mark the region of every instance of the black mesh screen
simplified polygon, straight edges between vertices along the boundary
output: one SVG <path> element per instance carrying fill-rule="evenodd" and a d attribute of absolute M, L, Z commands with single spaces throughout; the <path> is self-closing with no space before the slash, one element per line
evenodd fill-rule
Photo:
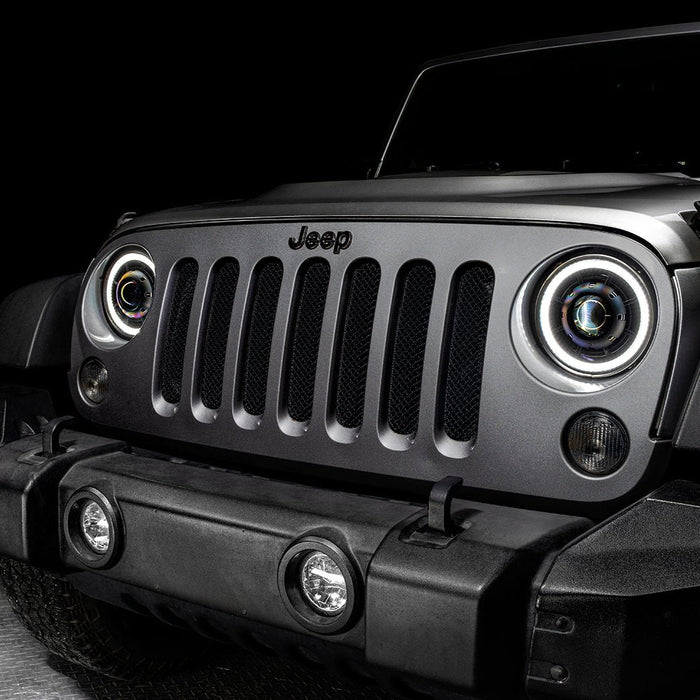
<path fill-rule="evenodd" d="M 494 285 L 494 273 L 490 266 L 483 264 L 471 264 L 459 269 L 455 279 L 452 298 L 451 325 L 447 338 L 445 372 L 443 380 L 444 389 L 441 393 L 444 398 L 442 414 L 444 432 L 451 438 L 458 441 L 472 441 L 476 439 L 478 423 L 483 364 L 491 301 Z"/>
<path fill-rule="evenodd" d="M 379 264 L 371 259 L 355 265 L 350 272 L 347 288 L 344 317 L 339 341 L 338 364 L 336 385 L 335 408 L 336 419 L 340 425 L 349 428 L 358 428 L 362 425 L 370 345 L 376 304 L 381 274 Z"/>
<path fill-rule="evenodd" d="M 227 342 L 233 304 L 239 276 L 239 263 L 233 259 L 225 259 L 217 263 L 212 274 L 209 304 L 204 332 L 201 360 L 200 389 L 201 401 L 205 407 L 215 410 L 220 407 L 221 401 Z"/>
<path fill-rule="evenodd" d="M 182 378 L 184 359 L 191 308 L 198 274 L 198 263 L 191 259 L 185 259 L 177 263 L 171 281 L 173 288 L 165 337 L 160 354 L 160 387 L 163 398 L 170 403 L 177 403 L 181 400 Z"/>
<path fill-rule="evenodd" d="M 396 433 L 403 435 L 411 435 L 417 431 L 418 423 L 421 384 L 426 341 L 435 277 L 434 267 L 428 262 L 421 261 L 407 264 L 400 273 L 397 295 L 394 304 L 394 320 L 393 337 L 389 359 L 389 377 L 387 397 L 387 420 L 390 428 Z"/>
<path fill-rule="evenodd" d="M 297 285 L 291 335 L 287 382 L 287 410 L 293 420 L 304 422 L 310 420 L 312 413 L 316 368 L 322 323 L 330 274 L 330 265 L 324 260 L 316 260 L 302 268 Z"/>
<path fill-rule="evenodd" d="M 262 415 L 264 411 L 271 344 L 280 288 L 283 274 L 282 263 L 276 259 L 268 259 L 260 263 L 256 270 L 252 300 L 248 313 L 240 376 L 240 392 L 241 402 L 245 411 L 253 415 Z"/>

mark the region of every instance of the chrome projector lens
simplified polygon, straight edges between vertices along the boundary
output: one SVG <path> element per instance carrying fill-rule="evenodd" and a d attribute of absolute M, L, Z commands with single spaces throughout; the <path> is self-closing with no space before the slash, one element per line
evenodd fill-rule
<path fill-rule="evenodd" d="M 336 615 L 341 613 L 347 604 L 348 594 L 348 586 L 344 576 L 335 561 L 328 555 L 319 551 L 315 551 L 306 556 L 300 567 L 300 587 L 308 604 L 319 613 L 327 615 Z"/>
<path fill-rule="evenodd" d="M 151 307 L 155 288 L 155 266 L 151 258 L 142 250 L 128 250 L 117 253 L 107 266 L 102 282 L 102 299 L 107 319 L 114 330 L 123 338 L 130 339 L 138 334 Z"/>
<path fill-rule="evenodd" d="M 554 361 L 572 373 L 590 376 L 610 376 L 621 372 L 635 364 L 647 349 L 653 334 L 655 317 L 649 283 L 628 264 L 607 255 L 590 254 L 579 256 L 561 263 L 551 271 L 542 284 L 535 303 L 534 323 L 541 345 Z"/>

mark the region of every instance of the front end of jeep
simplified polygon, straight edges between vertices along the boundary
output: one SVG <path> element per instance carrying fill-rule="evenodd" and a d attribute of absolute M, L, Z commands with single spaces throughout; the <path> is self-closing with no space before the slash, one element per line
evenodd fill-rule
<path fill-rule="evenodd" d="M 546 62 L 572 51 L 577 68 L 591 45 L 614 53 L 650 40 L 681 46 L 677 67 L 697 44 L 700 26 L 547 43 L 443 62 L 428 68 L 415 85 L 374 180 L 286 186 L 247 202 L 166 211 L 122 220 L 82 277 L 60 278 L 19 290 L 1 306 L 3 365 L 26 370 L 67 366 L 67 417 L 42 387 L 6 385 L 4 406 L 13 423 L 0 449 L 1 578 L 20 617 L 53 651 L 111 675 L 126 675 L 143 650 L 126 654 L 130 637 L 121 629 L 119 650 L 90 657 L 85 638 L 71 647 L 68 632 L 28 613 L 41 602 L 28 592 L 36 582 L 107 618 L 113 611 L 217 640 L 240 639 L 341 666 L 356 677 L 373 676 L 398 695 L 556 698 L 689 697 L 699 690 L 700 621 L 699 328 L 700 296 L 699 182 L 677 168 L 696 167 L 694 145 L 676 155 L 675 171 L 609 172 L 585 169 L 583 156 L 567 152 L 565 172 L 522 172 L 521 151 L 509 171 L 500 156 L 463 164 L 443 163 L 445 134 L 426 140 L 409 159 L 404 143 L 427 118 L 423 106 L 444 77 L 484 59 Z M 426 86 L 424 75 L 442 76 Z"/>

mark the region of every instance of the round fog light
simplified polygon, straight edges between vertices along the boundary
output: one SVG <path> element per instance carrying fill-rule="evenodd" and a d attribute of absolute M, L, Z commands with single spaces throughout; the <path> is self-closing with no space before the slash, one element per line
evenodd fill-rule
<path fill-rule="evenodd" d="M 66 542 L 74 555 L 79 559 L 80 563 L 90 568 L 99 569 L 111 567 L 121 554 L 124 536 L 124 527 L 120 509 L 114 497 L 109 497 L 95 486 L 87 486 L 74 492 L 68 500 L 63 513 L 63 530 Z"/>
<path fill-rule="evenodd" d="M 612 415 L 601 411 L 588 411 L 576 417 L 565 430 L 564 439 L 565 450 L 570 461 L 579 469 L 593 476 L 605 476 L 618 469 L 627 457 L 629 446 L 628 434 L 622 423 Z"/>
<path fill-rule="evenodd" d="M 344 551 L 327 539 L 311 535 L 294 542 L 286 551 L 280 561 L 278 569 L 278 585 L 284 605 L 295 620 L 304 627 L 318 634 L 336 634 L 346 629 L 357 621 L 360 613 L 362 596 L 361 592 L 362 580 L 357 572 L 356 566 Z"/>
<path fill-rule="evenodd" d="M 341 613 L 347 604 L 347 583 L 338 565 L 329 555 L 319 551 L 313 551 L 305 557 L 300 568 L 300 586 L 306 600 L 316 611 L 326 615 L 336 615 Z"/>
<path fill-rule="evenodd" d="M 103 510 L 97 502 L 89 500 L 83 506 L 80 515 L 80 527 L 83 538 L 88 546 L 97 554 L 104 554 L 108 551 L 111 540 L 111 530 L 108 518 Z"/>
<path fill-rule="evenodd" d="M 92 403 L 97 404 L 102 402 L 106 397 L 108 386 L 108 373 L 106 368 L 102 362 L 93 358 L 85 361 L 81 367 L 79 374 L 79 386 L 82 396 Z"/>

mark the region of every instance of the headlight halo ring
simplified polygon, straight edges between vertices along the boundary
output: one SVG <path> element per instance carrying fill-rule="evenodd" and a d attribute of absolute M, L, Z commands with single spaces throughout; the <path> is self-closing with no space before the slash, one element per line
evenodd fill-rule
<path fill-rule="evenodd" d="M 572 374 L 587 377 L 607 377 L 619 374 L 631 368 L 640 360 L 650 345 L 654 330 L 655 312 L 651 285 L 630 264 L 607 253 L 583 252 L 558 263 L 544 278 L 534 296 L 533 325 L 541 347 L 556 364 Z M 597 300 L 614 318 L 601 325 L 601 330 L 606 330 L 605 337 L 594 338 L 572 322 L 570 310 L 575 309 L 575 299 L 585 295 Z"/>
<path fill-rule="evenodd" d="M 108 260 L 102 282 L 101 298 L 107 320 L 112 328 L 118 335 L 127 340 L 134 338 L 139 332 L 151 307 L 156 283 L 155 263 L 144 249 L 130 247 L 116 251 Z M 130 300 L 124 296 L 128 284 L 131 289 L 129 293 Z M 128 309 L 131 304 L 134 309 Z"/>

